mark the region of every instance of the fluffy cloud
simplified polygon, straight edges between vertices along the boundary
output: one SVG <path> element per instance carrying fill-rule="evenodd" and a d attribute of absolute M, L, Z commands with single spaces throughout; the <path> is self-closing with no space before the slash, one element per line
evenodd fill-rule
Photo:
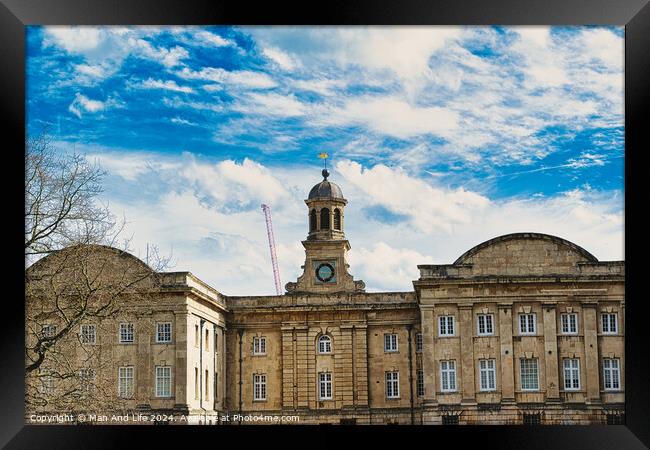
<path fill-rule="evenodd" d="M 147 89 L 160 89 L 178 92 L 192 93 L 195 91 L 191 88 L 186 86 L 179 86 L 175 81 L 171 80 L 155 80 L 150 78 L 135 86 Z"/>
<path fill-rule="evenodd" d="M 342 161 L 336 164 L 337 171 L 344 177 L 345 181 L 363 192 L 369 202 L 380 205 L 397 214 L 407 216 L 412 227 L 420 232 L 431 233 L 436 231 L 451 233 L 455 225 L 471 222 L 473 215 L 489 207 L 489 200 L 479 194 L 462 189 L 448 190 L 433 187 L 422 180 L 408 176 L 401 168 L 393 169 L 381 164 L 377 165 L 370 169 L 364 169 L 360 164 L 350 161 Z"/>
<path fill-rule="evenodd" d="M 74 99 L 67 109 L 78 117 L 81 118 L 84 112 L 92 113 L 96 113 L 108 108 L 106 107 L 113 103 L 109 101 L 104 101 L 94 100 L 89 98 L 84 95 L 77 93 Z"/>

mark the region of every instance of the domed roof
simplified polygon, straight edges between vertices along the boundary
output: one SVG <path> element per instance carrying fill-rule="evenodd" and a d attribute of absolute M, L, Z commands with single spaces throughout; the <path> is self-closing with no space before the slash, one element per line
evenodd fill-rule
<path fill-rule="evenodd" d="M 327 180 L 329 173 L 325 168 L 322 173 L 324 180 L 319 183 L 312 188 L 309 193 L 308 199 L 323 198 L 335 198 L 344 199 L 341 189 L 338 185 L 334 183 Z"/>

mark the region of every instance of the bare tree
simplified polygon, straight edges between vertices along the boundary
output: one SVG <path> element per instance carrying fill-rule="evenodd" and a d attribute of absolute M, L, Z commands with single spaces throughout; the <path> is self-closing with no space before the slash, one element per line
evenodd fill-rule
<path fill-rule="evenodd" d="M 25 347 L 26 405 L 28 410 L 73 411 L 95 404 L 105 408 L 117 401 L 110 348 L 96 343 L 100 338 L 109 343 L 114 334 L 108 329 L 120 315 L 128 314 L 134 304 L 149 297 L 157 290 L 159 273 L 169 264 L 169 258 L 160 257 L 156 247 L 151 247 L 146 264 L 128 253 L 129 242 L 125 240 L 120 249 L 115 245 L 124 225 L 119 226 L 107 207 L 99 203 L 104 173 L 98 165 L 88 163 L 83 155 L 57 153 L 45 134 L 26 141 L 25 225 L 26 279 L 26 343 Z M 93 322 L 93 342 L 80 330 L 83 323 Z"/>
<path fill-rule="evenodd" d="M 99 203 L 98 196 L 103 192 L 102 183 L 105 172 L 96 164 L 90 164 L 82 154 L 58 152 L 51 142 L 47 134 L 43 133 L 27 139 L 25 158 L 26 173 L 25 182 L 25 249 L 27 258 L 40 255 L 44 255 L 71 245 L 105 243 L 114 235 L 116 222 L 108 207 Z"/>

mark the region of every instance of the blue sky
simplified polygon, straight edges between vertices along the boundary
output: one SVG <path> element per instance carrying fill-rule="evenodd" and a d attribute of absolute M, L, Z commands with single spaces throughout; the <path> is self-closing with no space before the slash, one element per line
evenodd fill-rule
<path fill-rule="evenodd" d="M 321 150 L 329 152 L 332 175 L 350 202 L 346 214 L 352 274 L 365 280 L 370 290 L 409 290 L 420 263 L 449 263 L 469 248 L 496 235 L 519 231 L 547 232 L 574 241 L 602 259 L 623 259 L 624 134 L 623 95 L 623 28 L 604 27 L 29 27 L 27 35 L 27 133 L 36 133 L 46 127 L 61 151 L 79 150 L 108 170 L 104 197 L 115 214 L 126 218 L 134 254 L 140 254 L 149 242 L 174 255 L 174 270 L 189 270 L 226 294 L 271 294 L 273 285 L 260 202 L 272 206 L 283 283 L 297 278 L 304 255 L 299 241 L 306 236 L 305 196 L 319 179 Z"/>

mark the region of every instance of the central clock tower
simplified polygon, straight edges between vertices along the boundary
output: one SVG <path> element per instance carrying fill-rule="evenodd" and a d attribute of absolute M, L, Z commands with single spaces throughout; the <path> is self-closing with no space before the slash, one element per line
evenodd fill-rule
<path fill-rule="evenodd" d="M 308 216 L 309 232 L 306 240 L 302 241 L 306 255 L 303 274 L 294 282 L 287 283 L 285 287 L 288 293 L 323 293 L 346 292 L 365 292 L 365 283 L 359 280 L 355 281 L 348 271 L 347 255 L 350 245 L 345 237 L 344 228 L 344 209 L 347 203 L 339 186 L 332 182 L 328 181 L 329 173 L 325 168 L 322 173 L 324 179 L 310 190 L 308 197 L 305 201 L 308 208 Z"/>

